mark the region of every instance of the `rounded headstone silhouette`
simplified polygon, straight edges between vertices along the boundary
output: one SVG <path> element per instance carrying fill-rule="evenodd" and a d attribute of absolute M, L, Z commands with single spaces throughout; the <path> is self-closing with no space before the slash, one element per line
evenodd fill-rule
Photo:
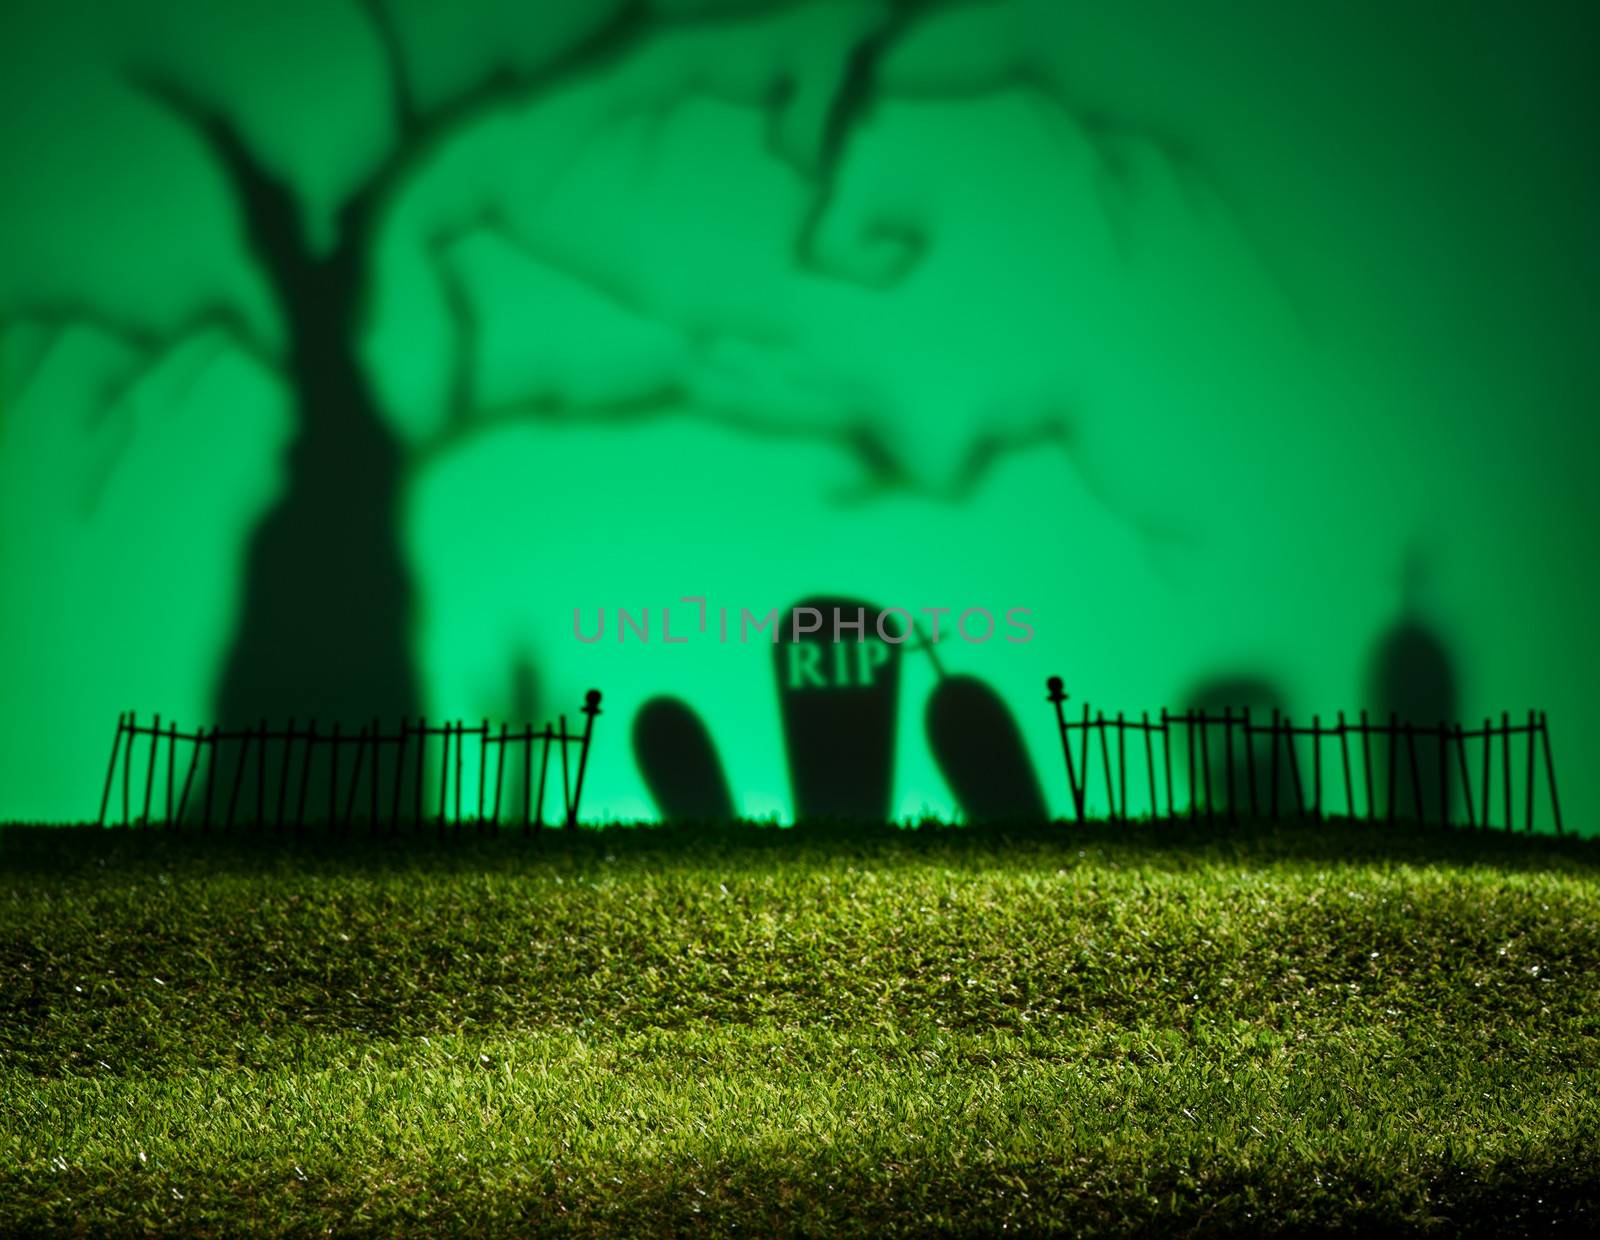
<path fill-rule="evenodd" d="M 1048 814 L 1038 779 L 1014 716 L 994 689 L 980 679 L 966 675 L 943 676 L 928 699 L 926 724 L 930 748 L 967 821 L 1046 820 Z"/>
<path fill-rule="evenodd" d="M 730 821 L 735 815 L 727 780 L 710 733 L 700 716 L 682 699 L 660 695 L 644 703 L 633 718 L 632 744 L 637 764 L 663 819 L 670 823 Z"/>

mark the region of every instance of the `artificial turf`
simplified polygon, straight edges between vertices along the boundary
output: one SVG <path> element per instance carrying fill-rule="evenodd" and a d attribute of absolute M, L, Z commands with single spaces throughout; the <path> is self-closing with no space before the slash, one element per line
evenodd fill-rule
<path fill-rule="evenodd" d="M 0 834 L 0 1231 L 16 1234 L 1078 1234 L 1586 1234 L 1600 1222 L 1600 843 L 1350 823 L 1271 827 L 1172 824 L 1016 828 L 619 828 L 440 842 L 250 843 L 139 832 L 9 828 Z"/>

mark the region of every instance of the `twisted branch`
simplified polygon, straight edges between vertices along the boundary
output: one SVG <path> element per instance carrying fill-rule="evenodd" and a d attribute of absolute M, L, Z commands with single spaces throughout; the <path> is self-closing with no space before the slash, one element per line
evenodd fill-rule
<path fill-rule="evenodd" d="M 20 400 L 45 371 L 51 357 L 72 334 L 83 331 L 107 339 L 136 355 L 137 361 L 102 390 L 90 424 L 91 430 L 111 425 L 116 442 L 91 481 L 84 498 L 84 510 L 93 511 L 132 439 L 132 418 L 117 418 L 138 391 L 177 354 L 201 341 L 210 340 L 213 346 L 196 364 L 183 388 L 186 394 L 216 360 L 229 351 L 245 356 L 268 372 L 281 375 L 283 368 L 237 313 L 227 307 L 210 306 L 198 308 L 165 332 L 144 327 L 90 308 L 56 304 L 23 309 L 13 316 L 16 322 L 43 330 L 48 337 L 20 378 L 14 394 Z"/>

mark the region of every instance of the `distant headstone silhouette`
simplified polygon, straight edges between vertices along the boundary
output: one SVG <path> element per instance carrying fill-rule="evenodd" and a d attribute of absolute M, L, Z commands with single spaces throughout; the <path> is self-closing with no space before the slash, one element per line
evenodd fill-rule
<path fill-rule="evenodd" d="M 874 630 L 879 608 L 851 598 L 818 597 L 803 600 L 781 616 L 781 628 L 773 653 L 796 820 L 832 817 L 884 820 L 888 817 L 892 792 L 899 691 L 899 645 L 883 641 Z M 835 608 L 848 624 L 864 617 L 864 638 L 846 629 L 840 641 L 834 642 Z M 797 613 L 806 627 L 815 619 L 806 608 L 821 614 L 821 626 L 795 639 L 794 626 Z"/>
<path fill-rule="evenodd" d="M 1444 804 L 1440 803 L 1438 739 L 1432 730 L 1438 722 L 1457 719 L 1458 697 L 1453 667 L 1441 639 L 1422 622 L 1411 619 L 1401 621 L 1381 639 L 1372 658 L 1368 694 L 1377 721 L 1386 721 L 1391 711 L 1401 723 L 1415 724 L 1419 788 L 1413 786 L 1411 760 L 1404 741 L 1395 755 L 1395 815 L 1414 819 L 1419 798 L 1424 822 L 1445 822 L 1454 792 L 1454 779 L 1446 781 Z M 1388 751 L 1384 748 L 1374 757 L 1380 773 L 1377 788 L 1387 787 Z"/>
<path fill-rule="evenodd" d="M 1410 554 L 1403 575 L 1403 615 L 1377 643 L 1370 661 L 1366 696 L 1376 722 L 1387 722 L 1391 711 L 1401 724 L 1411 723 L 1418 729 L 1415 739 L 1417 781 L 1412 781 L 1413 766 L 1408 744 L 1402 740 L 1395 753 L 1393 777 L 1395 816 L 1414 819 L 1419 799 L 1424 822 L 1445 822 L 1454 796 L 1454 780 L 1446 780 L 1444 804 L 1440 803 L 1439 740 L 1432 731 L 1440 721 L 1455 721 L 1459 707 L 1459 695 L 1453 663 L 1441 637 L 1421 614 L 1420 602 L 1427 575 L 1419 553 Z M 1384 799 L 1388 781 L 1388 750 L 1386 746 L 1373 756 L 1378 770 L 1377 799 Z"/>
<path fill-rule="evenodd" d="M 1271 758 L 1272 737 L 1264 735 L 1252 737 L 1252 753 L 1245 752 L 1241 734 L 1235 747 L 1231 785 L 1229 778 L 1227 748 L 1223 743 L 1209 746 L 1212 802 L 1217 809 L 1228 808 L 1228 789 L 1232 786 L 1236 812 L 1248 815 L 1252 804 L 1250 773 L 1254 770 L 1255 790 L 1254 804 L 1264 814 L 1272 804 L 1273 764 Z M 1265 677 L 1251 673 L 1225 674 L 1202 682 L 1187 696 L 1186 707 L 1220 717 L 1226 707 L 1238 713 L 1248 708 L 1253 726 L 1270 727 L 1274 711 L 1285 712 L 1288 705 L 1282 692 Z M 1295 794 L 1287 755 L 1280 750 L 1277 772 L 1277 803 L 1281 808 L 1295 804 Z"/>
<path fill-rule="evenodd" d="M 672 696 L 658 696 L 641 705 L 632 724 L 632 743 L 636 761 L 662 817 L 669 823 L 733 820 L 735 814 L 727 780 L 710 733 L 701 718 L 686 702 Z"/>

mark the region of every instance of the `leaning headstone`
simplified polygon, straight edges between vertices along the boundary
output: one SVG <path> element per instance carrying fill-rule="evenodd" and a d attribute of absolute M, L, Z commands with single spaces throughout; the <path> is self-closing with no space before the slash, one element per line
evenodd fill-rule
<path fill-rule="evenodd" d="M 632 723 L 632 743 L 636 762 L 663 819 L 670 823 L 730 821 L 735 817 L 727 780 L 712 738 L 702 719 L 686 702 L 674 697 L 658 696 L 642 704 Z"/>
<path fill-rule="evenodd" d="M 892 793 L 899 690 L 899 644 L 884 641 L 876 631 L 877 608 L 856 599 L 821 597 L 803 600 L 781 616 L 774 658 L 796 819 L 837 818 L 887 820 Z M 842 628 L 835 642 L 835 609 L 846 625 L 862 618 L 864 629 Z M 889 633 L 898 637 L 899 630 L 891 618 Z M 800 629 L 812 629 L 796 636 L 797 616 Z"/>
<path fill-rule="evenodd" d="M 930 748 L 968 822 L 1023 821 L 1041 822 L 1049 818 L 1040 785 L 1015 718 L 996 691 L 976 677 L 958 675 L 941 678 L 927 704 L 926 723 Z"/>

